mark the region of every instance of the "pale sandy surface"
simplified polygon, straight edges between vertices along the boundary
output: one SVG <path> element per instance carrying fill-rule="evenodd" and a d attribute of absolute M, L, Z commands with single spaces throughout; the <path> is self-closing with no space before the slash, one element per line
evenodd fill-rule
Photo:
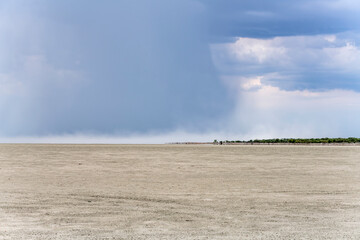
<path fill-rule="evenodd" d="M 360 239 L 360 147 L 336 146 L 309 147 L 303 146 L 257 146 L 131 145 L 0 145 L 0 239 L 224 239 Z"/>

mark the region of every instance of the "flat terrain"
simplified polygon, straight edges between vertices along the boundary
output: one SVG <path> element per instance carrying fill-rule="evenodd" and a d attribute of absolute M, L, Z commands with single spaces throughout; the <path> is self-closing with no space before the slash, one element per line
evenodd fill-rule
<path fill-rule="evenodd" d="M 360 239 L 360 146 L 228 146 L 194 145 L 13 145 L 0 144 L 0 239 L 209 239 Z"/>

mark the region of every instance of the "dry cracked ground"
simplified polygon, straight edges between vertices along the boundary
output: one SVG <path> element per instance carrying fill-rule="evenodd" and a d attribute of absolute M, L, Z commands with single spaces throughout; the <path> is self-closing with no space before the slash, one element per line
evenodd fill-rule
<path fill-rule="evenodd" d="M 360 146 L 223 146 L 201 145 L 34 145 L 1 144 L 0 149 L 0 239 L 209 239 L 360 239 Z"/>

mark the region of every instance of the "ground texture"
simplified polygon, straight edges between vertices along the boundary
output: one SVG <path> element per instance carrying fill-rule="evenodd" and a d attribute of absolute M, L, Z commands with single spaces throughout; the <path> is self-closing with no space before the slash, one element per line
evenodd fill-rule
<path fill-rule="evenodd" d="M 248 146 L 174 145 L 0 145 L 0 239 L 206 239 L 360 239 L 360 147 L 342 146 Z"/>

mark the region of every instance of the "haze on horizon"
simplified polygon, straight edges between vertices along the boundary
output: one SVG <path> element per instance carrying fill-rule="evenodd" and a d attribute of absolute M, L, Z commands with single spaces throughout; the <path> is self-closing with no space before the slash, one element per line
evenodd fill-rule
<path fill-rule="evenodd" d="M 0 142 L 116 142 L 147 143 L 184 141 L 188 140 L 211 141 L 215 138 L 239 139 L 285 137 L 339 137 L 360 136 L 360 18 L 360 3 L 354 0 L 252 1 L 248 0 L 240 1 L 193 0 L 173 1 L 160 0 L 148 1 L 70 1 L 20 0 L 8 1 L 0 0 Z"/>

